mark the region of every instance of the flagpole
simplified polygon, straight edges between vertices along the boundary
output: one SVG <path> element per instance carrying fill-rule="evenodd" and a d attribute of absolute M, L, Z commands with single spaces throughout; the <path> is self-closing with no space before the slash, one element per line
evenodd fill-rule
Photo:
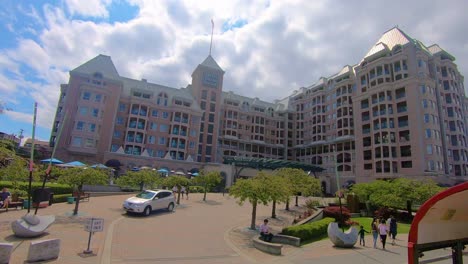
<path fill-rule="evenodd" d="M 212 29 L 211 35 L 211 39 L 210 46 L 209 55 L 211 55 L 212 45 L 213 38 L 214 24 L 213 19 L 211 19 Z"/>
<path fill-rule="evenodd" d="M 34 105 L 33 123 L 32 134 L 32 143 L 30 156 L 29 169 L 29 176 L 28 195 L 28 206 L 27 204 L 28 213 L 30 213 L 31 201 L 31 191 L 32 185 L 33 165 L 34 154 L 35 130 L 36 125 L 37 109 L 37 102 L 35 102 Z"/>

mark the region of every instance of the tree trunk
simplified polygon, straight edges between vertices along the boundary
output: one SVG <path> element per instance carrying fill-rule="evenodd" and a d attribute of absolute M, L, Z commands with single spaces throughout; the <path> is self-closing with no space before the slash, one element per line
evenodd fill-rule
<path fill-rule="evenodd" d="M 78 213 L 79 204 L 81 195 L 81 189 L 83 188 L 79 187 L 78 186 L 77 198 L 76 196 L 75 206 L 74 210 L 73 215 L 77 215 Z"/>
<path fill-rule="evenodd" d="M 178 193 L 177 198 L 177 202 L 175 202 L 179 205 L 180 204 L 180 200 L 181 192 L 180 188 L 178 188 L 178 192 L 176 193 Z"/>
<path fill-rule="evenodd" d="M 290 210 L 289 207 L 289 198 L 287 198 L 286 203 L 286 205 L 285 210 L 289 211 Z"/>
<path fill-rule="evenodd" d="M 204 194 L 203 201 L 206 201 L 207 187 L 205 183 L 204 190 Z"/>
<path fill-rule="evenodd" d="M 272 214 L 271 216 L 272 218 L 276 218 L 276 200 L 273 200 L 272 210 Z"/>
<path fill-rule="evenodd" d="M 298 206 L 298 195 L 296 195 L 295 200 L 295 206 Z"/>
<path fill-rule="evenodd" d="M 252 216 L 250 229 L 255 230 L 257 229 L 255 227 L 256 215 L 257 201 L 254 201 L 252 204 Z"/>

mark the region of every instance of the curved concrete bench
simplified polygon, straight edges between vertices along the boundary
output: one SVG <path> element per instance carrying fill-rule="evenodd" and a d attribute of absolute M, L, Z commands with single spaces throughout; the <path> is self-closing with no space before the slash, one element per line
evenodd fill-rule
<path fill-rule="evenodd" d="M 276 234 L 278 235 L 274 235 L 272 239 L 272 243 L 275 243 L 286 244 L 298 247 L 300 246 L 300 238 L 294 237 L 292 236 L 282 235 Z"/>
<path fill-rule="evenodd" d="M 254 237 L 253 240 L 253 246 L 261 251 L 275 255 L 281 255 L 281 250 L 283 246 L 282 244 L 276 244 L 264 241 L 259 239 L 259 237 Z"/>

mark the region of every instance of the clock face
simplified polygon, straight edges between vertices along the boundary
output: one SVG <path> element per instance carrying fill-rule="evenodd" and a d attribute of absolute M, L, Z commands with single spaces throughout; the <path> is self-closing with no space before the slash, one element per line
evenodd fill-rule
<path fill-rule="evenodd" d="M 203 75 L 203 84 L 210 87 L 215 88 L 219 87 L 218 86 L 219 78 L 218 74 L 207 72 L 206 71 Z"/>

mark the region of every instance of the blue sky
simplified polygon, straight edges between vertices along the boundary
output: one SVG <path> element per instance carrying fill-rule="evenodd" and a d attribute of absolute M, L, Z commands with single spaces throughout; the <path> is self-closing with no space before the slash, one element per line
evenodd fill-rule
<path fill-rule="evenodd" d="M 467 1 L 451 1 L 450 5 L 434 1 L 393 1 L 391 6 L 384 1 L 361 1 L 359 5 L 342 1 L 258 1 L 236 0 L 231 1 L 109 0 L 93 0 L 25 1 L 3 0 L 0 12 L 0 102 L 4 110 L 0 117 L 0 132 L 17 134 L 23 128 L 25 137 L 31 137 L 33 104 L 38 101 L 37 138 L 48 141 L 62 82 L 67 84 L 69 71 L 99 54 L 110 55 L 120 75 L 137 79 L 145 78 L 152 82 L 177 88 L 186 86 L 190 81 L 191 72 L 208 54 L 212 18 L 215 24 L 213 47 L 213 56 L 225 71 L 224 89 L 270 101 L 284 97 L 300 87 L 313 84 L 322 76 L 331 76 L 340 70 L 343 65 L 358 63 L 384 31 L 397 25 L 408 34 L 428 45 L 436 43 L 456 57 L 459 68 L 463 75 L 468 76 L 468 36 L 462 32 L 468 32 L 468 18 L 464 13 L 468 8 Z"/>

